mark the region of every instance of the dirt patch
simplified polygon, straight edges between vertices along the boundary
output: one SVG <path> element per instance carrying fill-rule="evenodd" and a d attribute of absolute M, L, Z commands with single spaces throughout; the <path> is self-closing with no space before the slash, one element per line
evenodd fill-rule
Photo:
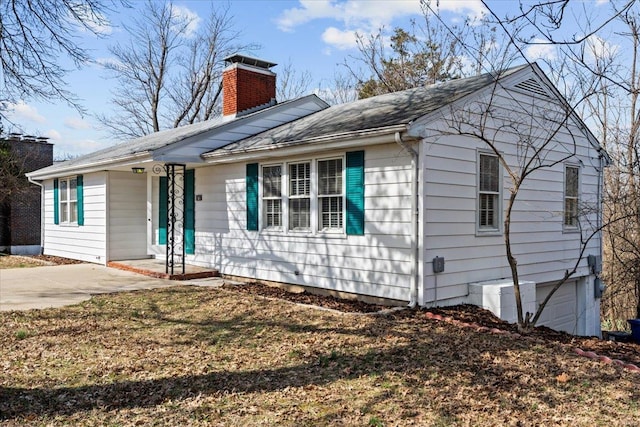
<path fill-rule="evenodd" d="M 76 260 L 61 257 L 45 255 L 28 256 L 0 254 L 0 269 L 19 268 L 26 268 L 42 266 L 62 265 L 71 264 L 78 264 L 83 262 Z"/>

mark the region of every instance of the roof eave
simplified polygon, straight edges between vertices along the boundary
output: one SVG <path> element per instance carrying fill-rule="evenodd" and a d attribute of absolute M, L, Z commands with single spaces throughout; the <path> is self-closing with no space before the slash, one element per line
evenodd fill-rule
<path fill-rule="evenodd" d="M 365 139 L 368 145 L 394 142 L 395 133 L 407 131 L 407 124 L 400 124 L 380 128 L 354 131 L 328 135 L 317 137 L 267 145 L 254 148 L 231 150 L 220 149 L 201 155 L 206 163 L 227 163 L 263 157 L 285 156 L 293 153 L 298 154 L 313 151 L 318 152 L 318 144 L 322 144 L 322 151 L 361 145 Z"/>
<path fill-rule="evenodd" d="M 42 173 L 38 170 L 26 174 L 27 177 L 38 181 L 63 176 L 70 174 L 81 174 L 101 171 L 106 170 L 105 166 L 109 166 L 109 169 L 136 164 L 147 161 L 153 161 L 150 151 L 145 151 L 113 159 L 105 159 L 100 161 L 79 165 L 71 165 L 67 167 L 59 167 L 54 170 L 49 171 L 45 171 Z"/>

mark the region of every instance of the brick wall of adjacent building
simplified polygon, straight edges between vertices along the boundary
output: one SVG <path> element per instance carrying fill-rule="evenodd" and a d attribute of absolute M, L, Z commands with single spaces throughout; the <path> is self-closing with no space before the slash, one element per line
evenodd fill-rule
<path fill-rule="evenodd" d="M 41 245 L 41 194 L 40 187 L 27 182 L 23 187 L 9 198 L 0 208 L 0 247 L 7 248 L 19 246 L 26 246 Z M 26 173 L 51 165 L 53 161 L 53 145 L 45 141 L 47 139 L 13 135 L 1 141 L 8 144 L 12 153 L 11 157 L 17 161 L 21 170 Z"/>

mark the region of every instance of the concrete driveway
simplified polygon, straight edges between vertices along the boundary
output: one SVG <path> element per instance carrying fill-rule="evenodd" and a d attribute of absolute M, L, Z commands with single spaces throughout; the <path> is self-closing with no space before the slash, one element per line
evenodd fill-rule
<path fill-rule="evenodd" d="M 173 286 L 181 284 L 181 282 L 153 278 L 138 274 L 93 264 L 75 264 L 73 265 L 47 266 L 30 268 L 0 269 L 0 311 L 32 309 L 36 308 L 59 307 L 90 299 L 91 295 L 95 294 Z"/>

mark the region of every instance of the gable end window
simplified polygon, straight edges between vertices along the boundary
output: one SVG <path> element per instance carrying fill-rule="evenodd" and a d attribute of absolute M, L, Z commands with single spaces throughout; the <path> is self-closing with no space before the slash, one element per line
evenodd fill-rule
<path fill-rule="evenodd" d="M 499 160 L 496 155 L 485 153 L 480 153 L 478 159 L 478 204 L 477 223 L 479 231 L 499 231 L 501 212 L 500 206 L 501 192 L 500 167 Z"/>
<path fill-rule="evenodd" d="M 83 206 L 84 202 L 83 187 L 83 175 L 56 179 L 54 181 L 54 224 L 79 225 L 84 225 L 84 211 Z"/>
<path fill-rule="evenodd" d="M 579 193 L 579 168 L 575 166 L 565 166 L 564 199 L 564 226 L 567 228 L 578 228 L 578 215 Z"/>

